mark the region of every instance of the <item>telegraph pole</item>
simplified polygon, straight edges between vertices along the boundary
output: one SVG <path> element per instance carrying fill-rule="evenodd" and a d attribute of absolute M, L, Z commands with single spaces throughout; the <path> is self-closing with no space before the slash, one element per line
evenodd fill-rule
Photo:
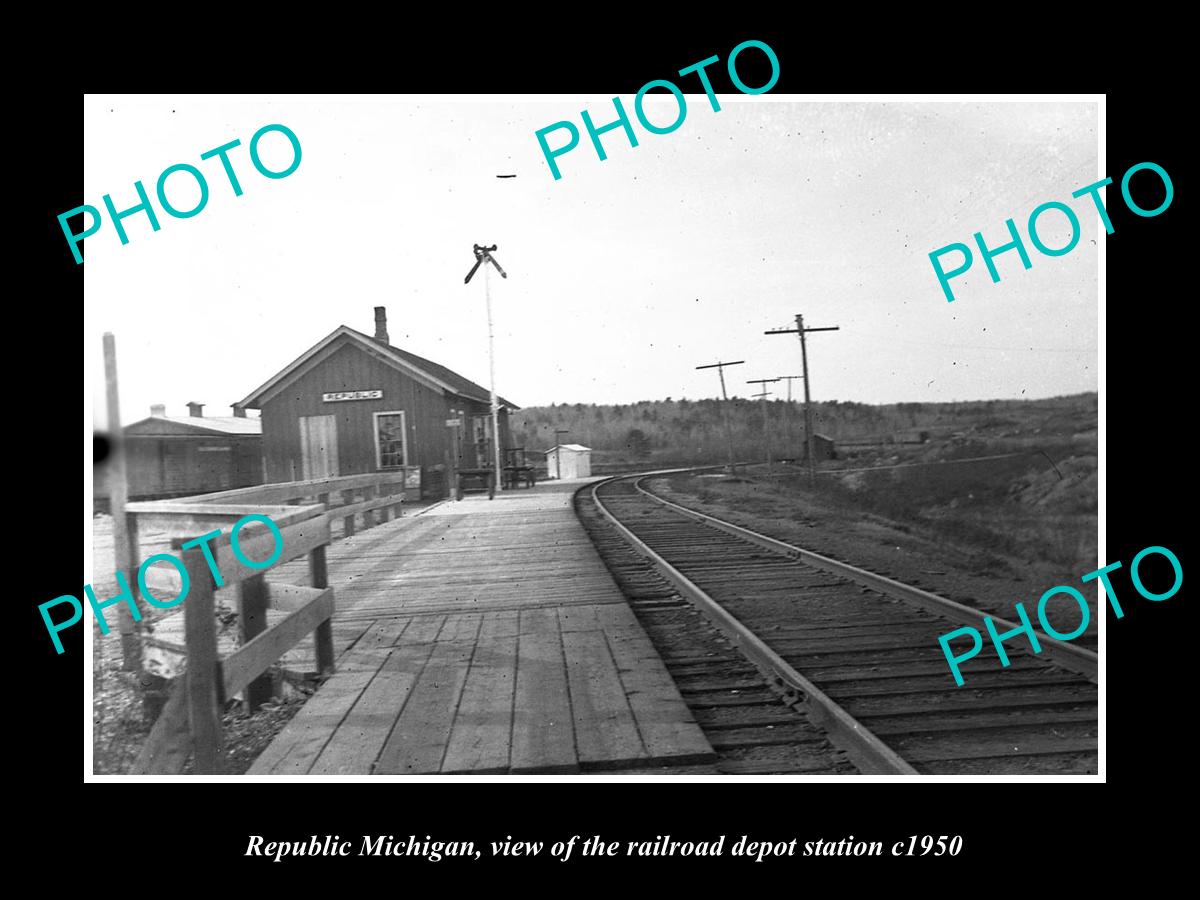
<path fill-rule="evenodd" d="M 790 411 L 793 402 L 792 391 L 792 380 L 804 378 L 799 375 L 790 375 L 788 376 L 780 376 L 780 380 L 786 380 L 788 385 L 788 390 L 787 403 L 784 408 L 784 430 L 786 446 L 790 451 L 791 446 L 790 421 Z"/>
<path fill-rule="evenodd" d="M 559 435 L 570 433 L 570 430 L 559 430 L 555 429 L 555 436 L 556 470 L 556 479 L 561 481 L 561 445 L 559 442 Z"/>
<path fill-rule="evenodd" d="M 729 469 L 731 474 L 735 474 L 733 435 L 728 408 L 728 399 L 723 372 L 725 366 L 744 364 L 744 361 L 733 361 L 731 362 L 720 362 L 713 364 L 697 366 L 697 370 L 704 369 L 717 368 L 719 373 L 723 399 L 722 410 L 728 445 Z"/>
<path fill-rule="evenodd" d="M 838 326 L 813 328 L 805 328 L 802 315 L 798 313 L 795 318 L 797 327 L 793 329 L 782 329 L 766 331 L 765 334 L 783 334 L 798 333 L 802 352 L 802 367 L 805 392 L 805 404 L 804 411 L 806 435 L 806 441 L 810 480 L 815 482 L 816 467 L 812 425 L 810 383 L 807 362 L 806 345 L 805 336 L 806 332 L 831 331 L 841 330 Z"/>
<path fill-rule="evenodd" d="M 500 481 L 501 469 L 498 412 L 499 408 L 495 384 L 493 320 L 490 299 L 490 289 L 488 267 L 484 265 L 485 300 L 487 311 L 489 347 L 490 385 L 490 401 L 493 438 L 493 484 L 495 488 L 501 488 Z M 497 249 L 496 245 L 488 247 L 475 244 L 474 249 L 476 262 L 464 280 L 464 284 L 468 283 L 481 264 L 489 263 L 497 269 L 503 278 L 507 279 L 507 274 L 489 253 Z"/>
<path fill-rule="evenodd" d="M 771 394 L 764 388 L 762 392 L 753 396 L 762 398 L 762 402 L 764 426 L 764 439 L 767 467 L 769 472 L 772 467 L 772 460 L 770 440 L 768 426 L 768 414 L 767 397 Z M 748 380 L 746 383 L 763 384 L 779 382 L 779 378 L 768 379 Z"/>

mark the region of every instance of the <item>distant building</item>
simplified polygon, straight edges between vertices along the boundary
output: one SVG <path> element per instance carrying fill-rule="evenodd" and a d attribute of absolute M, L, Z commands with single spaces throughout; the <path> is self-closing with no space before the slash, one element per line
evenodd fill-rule
<path fill-rule="evenodd" d="M 550 478 L 572 479 L 590 477 L 591 473 L 590 457 L 592 449 L 575 443 L 556 446 L 546 452 L 547 473 Z"/>
<path fill-rule="evenodd" d="M 163 405 L 151 406 L 151 416 L 123 428 L 129 497 L 135 499 L 152 499 L 207 493 L 260 484 L 264 482 L 261 427 L 259 419 L 245 417 L 244 410 L 230 417 L 203 416 L 203 404 L 190 402 L 190 416 L 167 416 Z"/>
<path fill-rule="evenodd" d="M 311 347 L 234 406 L 261 409 L 263 444 L 267 482 L 276 483 L 404 469 L 408 491 L 428 496 L 444 496 L 446 471 L 454 442 L 448 422 L 461 421 L 457 468 L 485 468 L 492 459 L 492 428 L 489 391 L 453 371 L 389 344 L 385 308 L 375 307 L 376 325 L 374 338 L 343 325 Z M 511 446 L 508 411 L 519 407 L 498 397 L 501 450 Z"/>

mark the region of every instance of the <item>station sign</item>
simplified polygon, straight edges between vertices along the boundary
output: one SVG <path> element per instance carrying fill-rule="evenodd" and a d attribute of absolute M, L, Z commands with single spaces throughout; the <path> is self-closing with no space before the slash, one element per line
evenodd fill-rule
<path fill-rule="evenodd" d="M 354 400 L 381 399 L 383 395 L 382 390 L 360 390 L 358 391 L 353 391 L 331 392 L 323 393 L 322 398 L 324 402 L 349 401 Z"/>

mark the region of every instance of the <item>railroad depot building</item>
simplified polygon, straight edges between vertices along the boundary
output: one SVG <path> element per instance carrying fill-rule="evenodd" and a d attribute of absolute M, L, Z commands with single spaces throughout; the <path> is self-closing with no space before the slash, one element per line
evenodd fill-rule
<path fill-rule="evenodd" d="M 274 483 L 404 469 L 407 495 L 437 497 L 446 495 L 445 474 L 450 465 L 454 430 L 460 430 L 458 468 L 482 468 L 490 465 L 492 432 L 489 390 L 446 368 L 389 344 L 385 309 L 377 306 L 374 338 L 342 324 L 234 406 L 261 410 L 263 456 L 267 483 Z M 501 450 L 511 445 L 508 412 L 520 408 L 498 396 Z M 450 426 L 454 419 L 462 422 L 461 430 Z"/>

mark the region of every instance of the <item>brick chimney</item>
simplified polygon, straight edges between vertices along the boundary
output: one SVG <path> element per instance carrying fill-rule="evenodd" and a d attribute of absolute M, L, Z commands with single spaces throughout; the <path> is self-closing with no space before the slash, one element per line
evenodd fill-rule
<path fill-rule="evenodd" d="M 378 306 L 374 308 L 375 318 L 375 339 L 384 344 L 390 344 L 389 336 L 387 330 L 387 325 L 386 308 L 382 306 Z"/>
<path fill-rule="evenodd" d="M 150 412 L 151 416 L 166 417 L 165 404 L 153 404 L 150 408 Z"/>
<path fill-rule="evenodd" d="M 245 407 L 242 407 L 237 405 L 233 405 L 232 407 L 233 416 L 240 418 L 246 418 L 247 416 Z"/>
<path fill-rule="evenodd" d="M 194 417 L 203 417 L 203 413 L 202 411 L 205 404 L 192 401 L 187 403 L 187 405 L 189 412 L 189 416 Z"/>

